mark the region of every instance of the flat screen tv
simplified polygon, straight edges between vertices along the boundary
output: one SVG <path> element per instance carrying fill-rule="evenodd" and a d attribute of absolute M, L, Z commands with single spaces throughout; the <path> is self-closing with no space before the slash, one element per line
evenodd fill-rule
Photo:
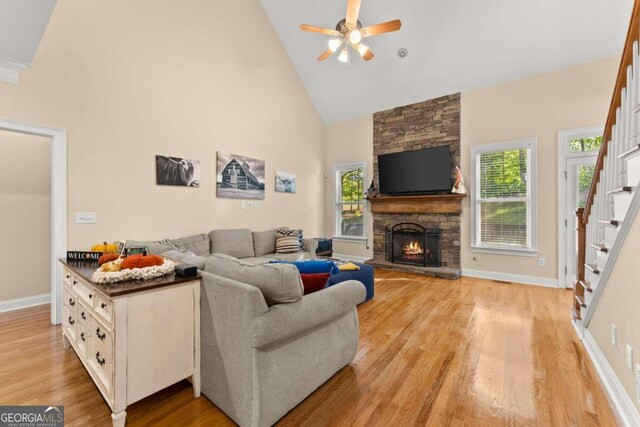
<path fill-rule="evenodd" d="M 388 154 L 378 156 L 378 164 L 380 193 L 393 195 L 400 194 L 432 194 L 445 191 L 450 191 L 452 185 L 451 178 L 451 156 L 449 145 L 439 147 Z"/>

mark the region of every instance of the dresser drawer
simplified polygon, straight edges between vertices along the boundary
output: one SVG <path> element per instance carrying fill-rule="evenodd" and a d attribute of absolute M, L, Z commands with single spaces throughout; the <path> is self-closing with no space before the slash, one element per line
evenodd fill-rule
<path fill-rule="evenodd" d="M 91 317 L 88 318 L 88 323 L 82 323 L 78 324 L 77 330 L 78 334 L 77 339 L 77 346 L 79 350 L 80 356 L 83 360 L 86 360 L 88 350 L 89 342 L 91 335 L 91 321 L 90 323 Z"/>
<path fill-rule="evenodd" d="M 95 320 L 89 339 L 89 354 L 87 355 L 89 367 L 91 367 L 99 381 L 99 386 L 105 390 L 109 396 L 112 396 L 113 362 L 113 344 L 112 335 Z"/>
<path fill-rule="evenodd" d="M 67 304 L 63 306 L 63 327 L 68 339 L 76 343 L 77 319 L 77 314 L 76 305 L 72 306 Z"/>
<path fill-rule="evenodd" d="M 64 286 L 63 291 L 63 306 L 68 306 L 73 309 L 75 309 L 77 303 L 77 299 L 74 293 L 70 290 L 68 286 Z"/>
<path fill-rule="evenodd" d="M 73 287 L 74 291 L 80 299 L 84 300 L 89 306 L 93 306 L 94 300 L 96 296 L 97 292 L 91 288 L 80 281 L 74 278 L 75 285 Z"/>
<path fill-rule="evenodd" d="M 94 299 L 94 308 L 95 312 L 110 324 L 112 323 L 113 305 L 112 303 L 113 302 L 101 295 L 97 295 Z"/>

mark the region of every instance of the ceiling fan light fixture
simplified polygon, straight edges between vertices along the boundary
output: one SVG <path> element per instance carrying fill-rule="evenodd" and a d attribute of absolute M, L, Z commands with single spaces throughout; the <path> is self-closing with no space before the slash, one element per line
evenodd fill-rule
<path fill-rule="evenodd" d="M 357 47 L 357 49 L 361 56 L 363 56 L 365 55 L 368 50 L 369 52 L 369 47 L 363 44 L 359 44 Z"/>
<path fill-rule="evenodd" d="M 359 44 L 362 39 L 362 32 L 358 29 L 353 29 L 349 34 L 349 40 L 352 44 L 356 45 Z"/>
<path fill-rule="evenodd" d="M 344 63 L 348 63 L 349 59 L 349 55 L 348 50 L 345 46 L 340 54 L 337 59 L 341 62 Z"/>
<path fill-rule="evenodd" d="M 340 39 L 330 39 L 328 42 L 329 49 L 333 52 L 335 52 L 339 49 L 342 44 L 342 40 Z"/>

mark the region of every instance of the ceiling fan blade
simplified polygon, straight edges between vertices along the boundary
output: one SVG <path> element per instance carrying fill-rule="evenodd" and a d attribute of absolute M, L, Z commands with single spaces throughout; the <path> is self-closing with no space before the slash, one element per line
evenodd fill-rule
<path fill-rule="evenodd" d="M 338 31 L 309 25 L 305 24 L 301 24 L 303 25 L 300 25 L 300 29 L 304 31 L 319 33 L 332 36 L 339 36 L 341 35 Z"/>
<path fill-rule="evenodd" d="M 362 44 L 358 44 L 356 45 L 352 45 L 353 49 L 357 51 L 365 61 L 369 61 L 374 58 L 375 55 L 373 53 L 370 49 L 370 48 Z"/>
<path fill-rule="evenodd" d="M 325 52 L 320 55 L 317 59 L 317 61 L 324 61 L 334 53 L 331 49 L 327 49 Z"/>
<path fill-rule="evenodd" d="M 363 37 L 371 36 L 390 32 L 397 31 L 401 28 L 402 24 L 400 20 L 396 18 L 396 20 L 381 23 L 364 28 L 361 31 Z"/>
<path fill-rule="evenodd" d="M 362 57 L 365 61 L 369 61 L 374 58 L 375 55 L 373 53 L 369 48 L 362 56 Z"/>
<path fill-rule="evenodd" d="M 361 0 L 347 0 L 347 4 L 346 23 L 351 26 L 355 26 L 357 22 L 360 8 L 361 4 Z"/>

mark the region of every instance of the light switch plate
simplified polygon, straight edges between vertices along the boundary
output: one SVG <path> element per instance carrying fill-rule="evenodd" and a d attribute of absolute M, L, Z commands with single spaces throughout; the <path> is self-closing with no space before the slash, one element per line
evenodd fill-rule
<path fill-rule="evenodd" d="M 256 201 L 255 203 L 254 201 L 254 206 L 255 208 L 259 208 L 260 206 L 260 202 Z"/>
<path fill-rule="evenodd" d="M 247 206 L 247 202 L 245 201 L 241 201 L 240 205 L 241 207 L 241 209 L 245 209 Z"/>
<path fill-rule="evenodd" d="M 632 348 L 628 343 L 626 347 L 627 351 L 627 357 L 626 362 L 627 360 L 627 366 L 629 370 L 633 370 L 633 350 Z"/>
<path fill-rule="evenodd" d="M 76 224 L 92 224 L 96 223 L 97 219 L 96 218 L 96 212 L 76 212 Z"/>

